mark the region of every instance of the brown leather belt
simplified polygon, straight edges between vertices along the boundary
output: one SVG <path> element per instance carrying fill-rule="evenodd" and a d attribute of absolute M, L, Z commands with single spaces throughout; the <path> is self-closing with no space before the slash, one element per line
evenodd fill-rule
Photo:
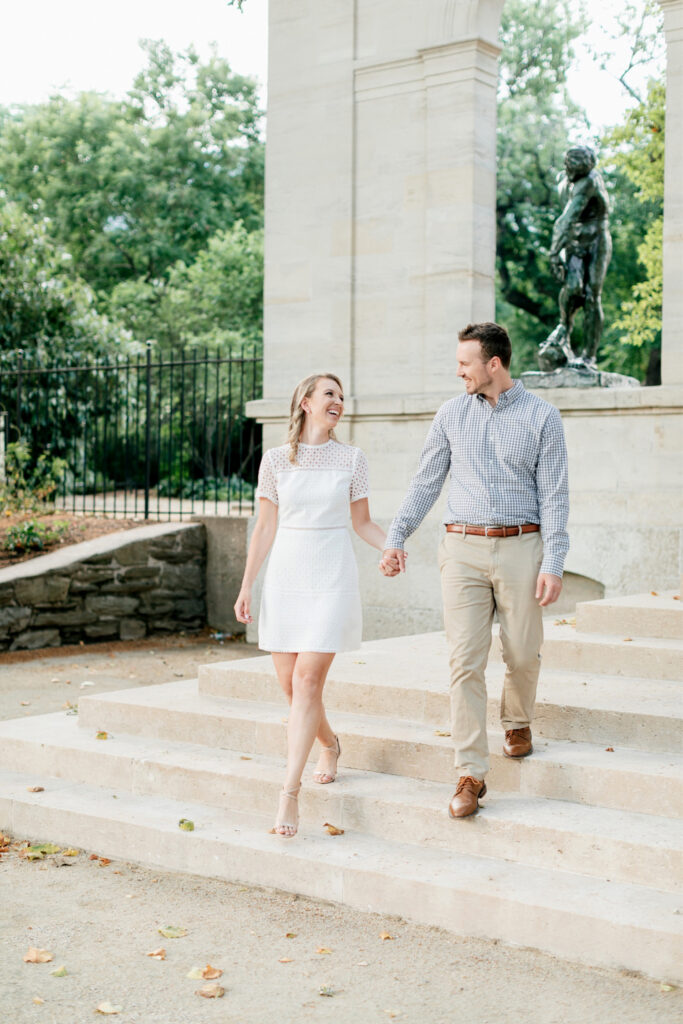
<path fill-rule="evenodd" d="M 488 527 L 484 526 L 476 526 L 465 524 L 450 523 L 445 524 L 446 532 L 452 532 L 491 537 L 509 537 L 532 532 L 536 532 L 540 530 L 539 524 L 531 523 L 527 523 L 515 526 Z"/>

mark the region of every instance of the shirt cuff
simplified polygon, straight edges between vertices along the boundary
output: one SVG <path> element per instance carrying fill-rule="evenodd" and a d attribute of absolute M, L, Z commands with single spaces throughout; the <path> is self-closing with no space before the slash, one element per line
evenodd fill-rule
<path fill-rule="evenodd" d="M 398 530 L 392 526 L 388 532 L 385 544 L 385 550 L 390 549 L 404 549 L 405 539 L 403 535 Z"/>
<path fill-rule="evenodd" d="M 544 573 L 555 575 L 561 579 L 563 575 L 564 556 L 558 555 L 552 555 L 550 554 L 544 557 L 539 572 Z"/>

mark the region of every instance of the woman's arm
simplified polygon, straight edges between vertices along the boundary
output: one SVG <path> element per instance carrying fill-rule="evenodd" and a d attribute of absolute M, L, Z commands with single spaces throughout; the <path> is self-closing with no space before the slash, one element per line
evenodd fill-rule
<path fill-rule="evenodd" d="M 369 503 L 367 498 L 363 498 L 351 503 L 350 507 L 353 529 L 365 542 L 383 552 L 385 546 L 386 538 L 385 532 L 370 518 Z"/>
<path fill-rule="evenodd" d="M 253 584 L 273 542 L 277 526 L 278 507 L 267 498 L 260 498 L 258 519 L 250 542 L 243 579 L 238 597 L 234 606 L 235 615 L 238 621 L 247 624 L 253 621 L 250 609 L 251 595 Z"/>

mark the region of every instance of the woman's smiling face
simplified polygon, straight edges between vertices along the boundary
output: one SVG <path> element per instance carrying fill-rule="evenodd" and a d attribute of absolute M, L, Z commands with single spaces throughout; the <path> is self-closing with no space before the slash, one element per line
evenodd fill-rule
<path fill-rule="evenodd" d="M 328 429 L 334 429 L 341 419 L 344 409 L 344 398 L 342 390 L 336 382 L 328 378 L 321 378 L 317 383 L 313 392 L 309 397 L 303 399 L 301 403 L 302 407 L 313 424 L 326 427 Z"/>

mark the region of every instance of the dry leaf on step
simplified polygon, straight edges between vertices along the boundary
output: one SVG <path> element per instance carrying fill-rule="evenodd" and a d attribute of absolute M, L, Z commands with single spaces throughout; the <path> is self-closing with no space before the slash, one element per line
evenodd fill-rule
<path fill-rule="evenodd" d="M 188 934 L 187 929 L 181 926 L 166 925 L 158 928 L 158 932 L 167 938 L 179 938 Z"/>
<path fill-rule="evenodd" d="M 289 963 L 293 962 L 292 958 L 284 957 L 280 957 L 282 958 L 279 958 L 278 962 L 283 963 Z"/>
<path fill-rule="evenodd" d="M 194 823 L 191 819 L 181 818 L 178 823 L 178 827 L 182 830 L 187 831 L 193 831 L 195 827 Z"/>
<path fill-rule="evenodd" d="M 149 957 L 159 960 L 166 960 L 166 952 L 165 948 L 161 947 L 153 951 L 148 952 L 146 955 Z"/>
<path fill-rule="evenodd" d="M 34 786 L 32 787 L 27 787 L 27 791 L 30 792 L 35 793 L 42 792 L 44 791 L 44 787 L 40 786 Z"/>
<path fill-rule="evenodd" d="M 389 940 L 393 940 L 393 936 L 391 936 L 388 932 L 384 931 L 379 935 L 380 939 L 384 941 Z"/>
<path fill-rule="evenodd" d="M 203 976 L 202 967 L 196 967 L 190 970 L 186 976 L 188 979 L 195 980 L 202 980 Z"/>
<path fill-rule="evenodd" d="M 316 953 L 323 955 L 327 955 L 331 954 L 332 951 L 328 948 L 324 947 L 319 947 L 316 949 Z"/>
<path fill-rule="evenodd" d="M 224 995 L 225 989 L 217 983 L 215 982 L 204 986 L 200 989 L 195 991 L 195 994 L 199 995 L 205 998 L 220 998 Z"/>
<path fill-rule="evenodd" d="M 101 730 L 96 733 L 96 739 L 101 740 L 106 740 L 110 737 L 109 736 L 107 731 Z"/>
<path fill-rule="evenodd" d="M 609 747 L 605 748 L 606 752 L 614 752 L 614 748 L 612 747 Z"/>
<path fill-rule="evenodd" d="M 323 827 L 327 832 L 330 836 L 338 836 L 344 834 L 344 830 L 337 827 L 330 823 L 325 822 Z"/>
<path fill-rule="evenodd" d="M 451 736 L 451 732 L 446 730 L 440 730 L 438 729 L 434 731 L 434 735 L 440 737 L 449 737 Z"/>
<path fill-rule="evenodd" d="M 55 977 L 65 977 L 68 973 L 66 967 L 62 965 L 61 967 L 56 968 L 49 973 Z"/>
<path fill-rule="evenodd" d="M 122 1012 L 123 1007 L 120 1005 L 113 1005 L 110 1001 L 105 1001 L 98 1005 L 95 1012 L 106 1015 L 118 1014 Z"/>
<path fill-rule="evenodd" d="M 218 978 L 223 974 L 223 970 L 213 967 L 208 963 L 202 972 L 202 977 L 206 980 L 214 980 Z"/>
<path fill-rule="evenodd" d="M 53 957 L 52 953 L 47 950 L 33 947 L 30 947 L 23 958 L 24 962 L 31 963 L 43 963 L 52 961 Z"/>

